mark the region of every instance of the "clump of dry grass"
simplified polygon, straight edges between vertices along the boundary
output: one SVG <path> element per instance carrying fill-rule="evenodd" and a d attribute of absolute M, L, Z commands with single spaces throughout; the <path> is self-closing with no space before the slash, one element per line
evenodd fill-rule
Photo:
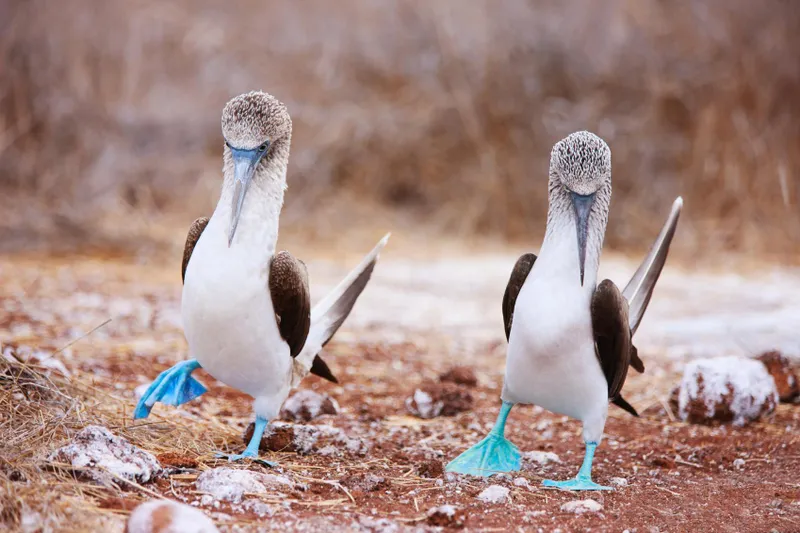
<path fill-rule="evenodd" d="M 0 472 L 0 524 L 12 530 L 25 526 L 57 527 L 70 519 L 75 511 L 67 511 L 83 491 L 83 487 L 68 482 L 64 475 L 46 473 L 42 462 L 47 453 L 58 443 L 65 440 L 69 433 L 78 429 L 89 419 L 97 419 L 101 414 L 97 412 L 89 413 L 80 398 L 70 394 L 72 387 L 64 378 L 48 377 L 45 373 L 46 369 L 12 361 L 0 356 Z"/>
<path fill-rule="evenodd" d="M 800 68 L 791 53 L 800 47 L 800 13 L 790 1 L 685 2 L 676 7 L 656 1 L 560 2 L 458 2 L 413 0 L 367 3 L 352 0 L 301 7 L 292 1 L 246 2 L 220 10 L 213 1 L 160 3 L 153 0 L 102 4 L 79 0 L 68 13 L 44 0 L 17 0 L 6 3 L 0 51 L 6 71 L 0 79 L 0 181 L 6 191 L 38 196 L 56 216 L 72 222 L 73 231 L 96 232 L 96 212 L 131 208 L 146 219 L 163 212 L 207 212 L 218 186 L 220 141 L 218 119 L 223 104 L 231 95 L 256 87 L 271 91 L 289 104 L 295 125 L 288 214 L 320 212 L 332 196 L 343 191 L 360 202 L 391 206 L 439 229 L 464 234 L 478 233 L 530 240 L 540 235 L 546 208 L 544 181 L 551 144 L 571 131 L 590 128 L 608 140 L 614 153 L 615 213 L 610 222 L 608 242 L 615 247 L 649 244 L 673 198 L 680 193 L 687 201 L 678 249 L 709 253 L 730 249 L 781 252 L 800 238 L 797 178 L 800 167 Z M 341 228 L 353 220 L 345 215 L 333 225 Z M 30 227 L 29 217 L 14 227 Z"/>
<path fill-rule="evenodd" d="M 0 510 L 0 524 L 12 530 L 62 530 L 83 528 L 94 531 L 119 529 L 126 515 L 138 502 L 158 496 L 160 492 L 117 478 L 117 483 L 98 484 L 68 465 L 59 465 L 46 460 L 50 453 L 70 440 L 78 431 L 91 424 L 104 426 L 141 447 L 158 454 L 167 450 L 184 455 L 198 454 L 200 446 L 206 454 L 214 445 L 213 441 L 197 437 L 203 433 L 198 424 L 191 421 L 181 423 L 129 425 L 129 403 L 96 388 L 83 377 L 69 379 L 46 368 L 0 357 Z"/>

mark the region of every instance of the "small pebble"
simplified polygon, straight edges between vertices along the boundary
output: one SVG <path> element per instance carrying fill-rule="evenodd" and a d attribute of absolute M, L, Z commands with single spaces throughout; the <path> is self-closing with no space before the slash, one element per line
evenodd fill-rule
<path fill-rule="evenodd" d="M 476 497 L 480 500 L 486 503 L 504 503 L 508 500 L 509 488 L 498 485 L 491 485 L 484 490 Z"/>
<path fill-rule="evenodd" d="M 603 505 L 592 499 L 588 499 L 584 500 L 576 500 L 565 503 L 560 507 L 561 511 L 577 514 L 581 514 L 589 512 L 598 512 L 603 509 Z"/>
<path fill-rule="evenodd" d="M 201 511 L 193 507 L 170 500 L 151 500 L 140 505 L 132 512 L 127 522 L 125 532 L 130 533 L 169 533 L 173 532 L 198 533 L 219 533 L 212 520 Z"/>

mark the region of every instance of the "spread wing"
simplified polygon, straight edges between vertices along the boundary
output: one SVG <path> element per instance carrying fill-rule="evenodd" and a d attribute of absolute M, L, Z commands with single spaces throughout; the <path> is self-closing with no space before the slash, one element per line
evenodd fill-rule
<path fill-rule="evenodd" d="M 536 254 L 528 253 L 521 256 L 517 261 L 512 272 L 505 291 L 502 303 L 503 319 L 507 340 L 509 339 L 512 325 L 515 306 L 518 295 L 525 281 L 537 258 Z"/>
<path fill-rule="evenodd" d="M 182 265 L 182 281 L 185 281 L 185 274 L 194 248 L 209 221 L 209 217 L 202 217 L 195 220 L 190 227 L 187 236 L 185 244 Z"/>
<path fill-rule="evenodd" d="M 672 239 L 676 229 L 683 202 L 680 196 L 674 202 L 670 214 L 661 231 L 648 254 L 629 282 L 623 290 L 623 295 L 629 303 L 630 307 L 629 317 L 630 327 L 632 334 L 636 332 L 652 295 L 656 283 L 664 266 Z"/>
<path fill-rule="evenodd" d="M 628 303 L 614 283 L 606 279 L 599 284 L 593 295 L 591 305 L 592 326 L 593 330 L 597 356 L 608 384 L 608 397 L 612 402 L 634 415 L 638 416 L 634 408 L 623 399 L 620 393 L 627 375 L 628 368 L 632 360 L 632 355 L 635 350 L 632 344 L 628 313 L 629 313 Z"/>
<path fill-rule="evenodd" d="M 307 338 L 310 327 L 310 295 L 307 271 L 304 264 L 284 250 L 274 256 L 270 265 L 269 280 L 269 289 L 278 326 L 282 337 L 290 347 L 290 354 L 294 358 L 301 352 Z"/>

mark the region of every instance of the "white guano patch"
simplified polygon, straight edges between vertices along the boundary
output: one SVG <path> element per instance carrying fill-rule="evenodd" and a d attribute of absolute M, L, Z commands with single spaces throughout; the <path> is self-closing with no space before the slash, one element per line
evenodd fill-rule
<path fill-rule="evenodd" d="M 678 414 L 683 421 L 689 418 L 691 405 L 696 402 L 701 402 L 705 407 L 705 416 L 712 420 L 721 406 L 726 406 L 731 410 L 734 425 L 744 425 L 747 421 L 755 420 L 767 412 L 771 411 L 778 402 L 778 395 L 775 382 L 762 362 L 748 358 L 731 356 L 690 361 L 685 368 L 678 395 Z"/>

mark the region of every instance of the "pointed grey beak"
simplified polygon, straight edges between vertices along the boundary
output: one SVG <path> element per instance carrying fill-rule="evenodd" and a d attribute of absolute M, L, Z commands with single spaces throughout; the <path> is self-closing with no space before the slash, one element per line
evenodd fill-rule
<path fill-rule="evenodd" d="M 229 238 L 229 248 L 236 232 L 245 197 L 258 164 L 265 152 L 259 149 L 245 150 L 230 148 L 233 160 L 234 168 L 234 189 L 231 213 L 231 220 Z"/>
<path fill-rule="evenodd" d="M 581 281 L 583 287 L 584 279 L 586 248 L 588 233 L 588 223 L 591 212 L 591 209 L 595 199 L 595 194 L 586 195 L 582 195 L 572 192 L 571 197 L 576 216 L 576 225 L 578 245 L 580 275 Z"/>

